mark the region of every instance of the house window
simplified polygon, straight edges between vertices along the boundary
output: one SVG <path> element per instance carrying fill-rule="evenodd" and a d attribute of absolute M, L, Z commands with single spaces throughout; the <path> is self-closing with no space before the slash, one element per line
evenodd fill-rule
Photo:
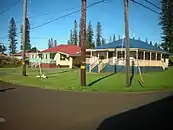
<path fill-rule="evenodd" d="M 117 58 L 125 58 L 125 51 L 118 51 L 118 55 Z"/>
<path fill-rule="evenodd" d="M 54 59 L 54 58 L 56 54 L 57 53 L 50 53 L 50 59 Z"/>
<path fill-rule="evenodd" d="M 38 54 L 39 58 L 43 59 L 41 58 L 43 58 L 43 54 Z"/>
<path fill-rule="evenodd" d="M 65 55 L 60 54 L 60 60 L 63 61 L 65 60 Z"/>

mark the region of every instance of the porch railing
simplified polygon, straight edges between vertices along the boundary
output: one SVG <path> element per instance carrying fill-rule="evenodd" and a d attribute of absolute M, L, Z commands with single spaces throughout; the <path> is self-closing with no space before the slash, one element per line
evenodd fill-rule
<path fill-rule="evenodd" d="M 91 72 L 91 71 L 95 66 L 99 64 L 100 60 L 101 59 L 97 59 L 96 61 L 91 64 L 90 63 L 89 72 Z"/>
<path fill-rule="evenodd" d="M 119 65 L 125 66 L 126 64 L 126 59 L 124 58 L 120 59 L 110 58 L 107 60 L 108 59 L 102 60 L 102 61 L 100 64 L 99 63 L 100 60 L 101 62 L 101 60 L 97 59 L 94 61 L 94 60 L 95 59 L 90 59 L 90 61 L 93 61 L 95 62 L 91 63 L 93 62 L 90 62 L 90 73 L 92 69 L 97 65 L 99 65 L 98 67 L 98 68 L 100 72 L 104 65 L 103 62 L 102 64 L 103 61 L 108 63 L 111 65 L 116 65 L 114 64 Z M 138 59 L 139 66 L 143 66 L 154 67 L 152 66 L 158 67 L 162 67 L 164 69 L 168 67 L 168 63 L 160 60 L 144 60 Z M 130 65 L 138 66 L 137 61 L 136 59 L 132 58 L 130 58 Z M 134 63 L 132 62 L 133 60 L 134 62 Z"/>
<path fill-rule="evenodd" d="M 106 63 L 110 62 L 109 61 L 109 59 L 105 59 L 101 61 L 98 66 L 98 73 L 105 67 Z"/>

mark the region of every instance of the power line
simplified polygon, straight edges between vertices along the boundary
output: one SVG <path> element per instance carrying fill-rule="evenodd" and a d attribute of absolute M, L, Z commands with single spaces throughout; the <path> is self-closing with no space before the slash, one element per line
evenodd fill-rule
<path fill-rule="evenodd" d="M 49 21 L 39 25 L 32 28 L 31 29 L 31 30 L 34 29 L 38 28 L 53 22 L 61 19 L 76 13 L 81 11 L 81 9 L 77 9 L 79 10 L 76 10 L 72 12 L 57 18 L 53 19 Z M 100 0 L 102 1 L 94 2 L 94 3 L 87 6 L 86 8 L 88 8 L 96 5 L 102 3 L 106 1 L 104 0 Z"/>
<path fill-rule="evenodd" d="M 34 30 L 35 29 L 43 26 L 49 24 L 53 22 L 61 19 L 76 13 L 81 11 L 81 9 L 77 9 L 79 10 L 76 10 L 72 12 L 59 17 L 51 20 L 42 24 L 36 26 L 30 29 L 30 30 Z M 90 8 L 91 7 L 99 4 L 102 3 L 106 2 L 106 0 L 100 0 L 102 1 L 95 2 L 87 6 L 86 8 Z M 3 36 L 5 37 L 1 37 L 0 39 L 4 39 L 9 37 L 7 36 Z M 15 34 L 19 34 L 22 32 L 19 32 Z"/>
<path fill-rule="evenodd" d="M 19 0 L 17 1 L 16 2 L 11 5 L 13 6 L 11 6 L 7 9 L 1 12 L 0 15 L 0 16 L 9 11 L 21 1 Z"/>
<path fill-rule="evenodd" d="M 147 0 L 143 0 L 150 4 L 159 9 L 160 10 L 162 10 L 160 7 Z"/>
<path fill-rule="evenodd" d="M 48 12 L 50 13 L 45 13 L 38 16 L 28 16 L 29 19 L 37 18 L 50 15 L 54 13 L 55 12 Z M 75 9 L 75 7 L 72 7 L 72 8 L 61 10 L 64 11 L 69 11 Z M 21 23 L 22 21 L 23 20 L 19 20 L 15 23 Z"/>
<path fill-rule="evenodd" d="M 31 16 L 27 18 L 36 18 L 44 16 L 50 15 L 56 12 L 48 12 L 50 13 L 45 13 L 38 16 Z M 71 8 L 61 10 L 64 11 L 62 12 L 69 11 L 75 9 L 75 7 L 71 7 Z"/>
<path fill-rule="evenodd" d="M 130 0 L 133 2 L 149 10 L 159 15 L 160 15 L 160 13 L 144 5 L 139 2 L 138 2 L 134 0 Z"/>
<path fill-rule="evenodd" d="M 39 17 L 50 15 L 53 14 L 53 12 L 49 12 L 49 13 L 44 13 L 45 14 L 39 15 L 39 16 L 31 16 L 27 18 L 32 19 L 32 18 L 38 18 Z M 74 10 L 75 9 L 75 7 L 69 8 L 69 9 L 64 9 L 64 11 L 70 11 L 70 10 Z M 102 0 L 102 2 L 99 1 L 99 2 L 94 2 L 99 4 L 99 3 L 106 2 L 106 0 Z M 21 23 L 23 21 L 20 20 L 15 23 Z M 79 10 L 74 11 L 74 13 L 76 13 L 76 11 L 79 12 Z M 92 4 L 88 6 L 91 6 Z M 69 15 L 71 15 L 71 13 Z M 65 18 L 66 16 L 64 16 Z M 94 4 L 94 3 L 93 3 Z M 73 12 L 72 12 L 73 13 Z M 67 15 L 67 14 L 66 14 Z M 55 18 L 56 19 L 56 18 Z M 59 20 L 59 19 L 58 19 Z"/>

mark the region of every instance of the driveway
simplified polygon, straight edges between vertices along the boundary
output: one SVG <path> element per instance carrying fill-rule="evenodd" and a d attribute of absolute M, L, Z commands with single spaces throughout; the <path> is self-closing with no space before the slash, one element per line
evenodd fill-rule
<path fill-rule="evenodd" d="M 41 89 L 37 88 L 14 85 L 2 82 L 0 82 L 0 117 L 6 119 L 5 123 L 0 121 L 0 130 L 98 130 L 114 130 L 112 129 L 120 130 L 131 129 L 130 126 L 134 129 L 143 122 L 150 124 L 151 125 L 153 118 L 159 122 L 160 121 L 164 122 L 160 119 L 160 115 L 165 117 L 169 116 L 173 118 L 173 99 L 171 91 L 160 92 L 140 93 L 100 93 L 68 92 L 49 90 Z M 136 123 L 133 127 L 126 123 L 132 121 Z M 138 122 L 144 114 L 147 118 L 143 118 L 142 122 Z M 124 113 L 127 116 L 120 116 Z M 143 106 L 140 113 L 141 107 L 139 106 Z M 155 118 L 157 114 L 159 117 Z M 127 115 L 131 112 L 130 116 Z M 146 109 L 145 106 L 149 106 Z M 125 126 L 129 126 L 126 129 Z M 159 125 L 156 126 L 161 128 Z M 151 114 L 154 112 L 154 115 Z"/>

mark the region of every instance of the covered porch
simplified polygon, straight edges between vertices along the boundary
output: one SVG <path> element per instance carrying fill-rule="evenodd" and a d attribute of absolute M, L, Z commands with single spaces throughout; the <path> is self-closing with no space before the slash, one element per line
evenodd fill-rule
<path fill-rule="evenodd" d="M 97 49 L 91 50 L 93 49 L 88 49 L 86 53 L 86 64 L 89 64 L 91 68 L 103 62 L 108 64 L 111 65 L 116 65 L 125 66 L 126 60 L 126 52 L 125 48 L 117 48 L 115 49 Z M 168 59 L 169 55 L 166 53 L 159 51 L 148 50 L 136 48 L 130 48 L 130 64 L 132 65 L 132 60 L 134 64 L 133 64 L 134 66 L 138 66 L 157 67 L 168 67 Z"/>

